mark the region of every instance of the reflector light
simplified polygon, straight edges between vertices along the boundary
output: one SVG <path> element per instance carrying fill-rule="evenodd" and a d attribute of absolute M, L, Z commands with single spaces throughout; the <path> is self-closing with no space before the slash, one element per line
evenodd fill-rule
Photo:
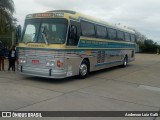
<path fill-rule="evenodd" d="M 57 67 L 62 67 L 63 66 L 63 62 L 62 62 L 59 60 L 57 60 Z"/>

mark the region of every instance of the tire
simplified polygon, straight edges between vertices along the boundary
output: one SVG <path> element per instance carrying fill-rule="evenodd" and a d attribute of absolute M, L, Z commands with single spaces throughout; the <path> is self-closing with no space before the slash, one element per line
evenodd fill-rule
<path fill-rule="evenodd" d="M 123 61 L 122 67 L 125 68 L 128 64 L 128 57 L 126 55 Z"/>
<path fill-rule="evenodd" d="M 89 68 L 88 65 L 89 63 L 85 60 L 83 60 L 79 68 L 79 78 L 81 79 L 85 79 L 87 76 L 89 72 Z"/>

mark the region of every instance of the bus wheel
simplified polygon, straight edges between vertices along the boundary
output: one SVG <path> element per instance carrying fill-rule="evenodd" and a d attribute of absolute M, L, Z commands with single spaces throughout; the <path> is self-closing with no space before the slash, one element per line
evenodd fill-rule
<path fill-rule="evenodd" d="M 85 60 L 84 59 L 80 66 L 79 71 L 79 78 L 83 79 L 87 77 L 86 76 L 88 75 L 89 68 L 88 67 L 88 62 Z"/>
<path fill-rule="evenodd" d="M 122 67 L 126 67 L 128 64 L 128 57 L 126 55 L 123 61 Z"/>

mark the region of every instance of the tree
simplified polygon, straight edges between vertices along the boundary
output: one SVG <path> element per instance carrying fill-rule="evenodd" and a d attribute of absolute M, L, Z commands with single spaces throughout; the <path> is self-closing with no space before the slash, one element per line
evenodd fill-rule
<path fill-rule="evenodd" d="M 135 32 L 136 40 L 137 45 L 138 44 L 140 51 L 140 52 L 147 53 L 157 53 L 158 51 L 159 49 L 160 51 L 160 45 L 157 44 L 157 42 L 155 42 L 151 39 L 148 39 L 147 37 L 136 30 L 132 28 L 129 29 L 131 29 Z"/>
<path fill-rule="evenodd" d="M 157 43 L 150 39 L 146 39 L 144 42 L 143 47 L 141 45 L 142 52 L 149 53 L 157 53 L 157 49 L 159 49 L 160 47 Z"/>
<path fill-rule="evenodd" d="M 13 27 L 16 20 L 13 16 L 13 14 L 15 11 L 14 2 L 11 0 L 0 0 L 0 33 L 3 33 L 9 30 Z"/>

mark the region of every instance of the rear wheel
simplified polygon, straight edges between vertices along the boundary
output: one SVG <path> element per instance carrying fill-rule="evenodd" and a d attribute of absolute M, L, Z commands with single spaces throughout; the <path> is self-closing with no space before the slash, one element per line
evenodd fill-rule
<path fill-rule="evenodd" d="M 88 66 L 88 62 L 85 60 L 83 60 L 79 68 L 79 78 L 83 79 L 87 77 L 86 76 L 88 75 L 89 70 Z"/>
<path fill-rule="evenodd" d="M 128 64 L 128 57 L 126 55 L 123 61 L 122 67 L 126 67 Z"/>

